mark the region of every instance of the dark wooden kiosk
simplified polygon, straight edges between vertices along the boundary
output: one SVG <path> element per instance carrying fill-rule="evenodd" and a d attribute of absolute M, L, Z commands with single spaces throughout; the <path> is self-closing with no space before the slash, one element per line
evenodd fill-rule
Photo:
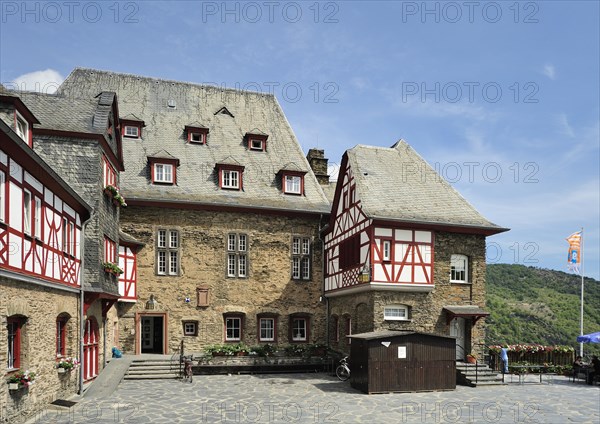
<path fill-rule="evenodd" d="M 409 392 L 445 390 L 454 390 L 456 386 L 455 338 L 432 334 L 400 331 L 381 331 L 351 335 L 351 346 L 350 365 L 351 373 L 350 382 L 353 387 L 366 393 Z"/>

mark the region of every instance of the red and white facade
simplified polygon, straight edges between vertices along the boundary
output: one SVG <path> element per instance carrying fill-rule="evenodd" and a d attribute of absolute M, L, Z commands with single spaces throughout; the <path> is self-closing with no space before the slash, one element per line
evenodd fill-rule
<path fill-rule="evenodd" d="M 12 157 L 4 151 L 0 151 L 0 268 L 71 286 L 80 286 L 80 273 L 81 259 L 80 254 L 81 228 L 82 224 L 80 214 L 68 204 L 49 187 L 33 176 L 17 157 Z"/>
<path fill-rule="evenodd" d="M 345 167 L 341 171 L 336 196 L 330 222 L 331 227 L 325 238 L 325 291 L 327 296 L 335 296 L 355 292 L 374 290 L 403 291 L 431 291 L 434 287 L 433 273 L 434 247 L 434 232 L 371 219 L 363 212 L 360 200 L 357 196 L 356 185 L 352 169 L 345 160 Z"/>
<path fill-rule="evenodd" d="M 120 295 L 119 302 L 137 302 L 137 267 L 136 248 L 126 245 L 121 244 L 119 247 L 119 267 L 123 272 L 119 277 L 119 293 Z"/>

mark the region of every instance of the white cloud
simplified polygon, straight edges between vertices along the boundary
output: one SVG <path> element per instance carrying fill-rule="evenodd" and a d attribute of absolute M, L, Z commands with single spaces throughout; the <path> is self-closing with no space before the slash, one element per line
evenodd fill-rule
<path fill-rule="evenodd" d="M 5 86 L 8 88 L 20 91 L 32 91 L 50 94 L 54 93 L 63 81 L 65 79 L 58 72 L 52 69 L 47 69 L 45 70 L 32 72 L 19 76 Z"/>
<path fill-rule="evenodd" d="M 546 64 L 543 68 L 542 73 L 550 79 L 553 80 L 557 79 L 556 78 L 556 73 L 555 68 L 554 66 L 550 64 Z"/>
<path fill-rule="evenodd" d="M 575 137 L 575 133 L 573 129 L 569 123 L 566 114 L 563 113 L 558 116 L 558 124 L 561 130 L 562 134 L 571 138 Z"/>

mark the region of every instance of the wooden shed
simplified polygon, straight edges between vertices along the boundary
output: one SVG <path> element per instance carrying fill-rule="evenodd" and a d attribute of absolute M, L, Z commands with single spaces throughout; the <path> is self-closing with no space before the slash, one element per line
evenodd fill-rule
<path fill-rule="evenodd" d="M 351 348 L 350 363 L 351 375 L 350 380 L 352 387 L 367 393 L 408 392 L 443 390 L 454 390 L 456 386 L 455 338 L 433 334 L 399 331 L 381 331 L 357 334 L 351 336 Z"/>

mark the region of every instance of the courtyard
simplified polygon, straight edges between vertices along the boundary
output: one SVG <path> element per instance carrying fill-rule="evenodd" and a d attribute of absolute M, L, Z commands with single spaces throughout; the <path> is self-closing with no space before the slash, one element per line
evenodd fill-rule
<path fill-rule="evenodd" d="M 192 384 L 176 380 L 123 381 L 118 388 L 107 396 L 89 399 L 85 397 L 69 409 L 47 409 L 27 423 L 100 423 L 343 423 L 515 423 L 519 422 L 560 424 L 572 422 L 583 423 L 600 423 L 600 387 L 570 382 L 567 377 L 546 374 L 541 385 L 538 377 L 531 375 L 520 385 L 517 378 L 505 386 L 472 388 L 459 385 L 455 391 L 366 395 L 352 388 L 348 382 L 341 382 L 335 377 L 322 372 L 301 374 L 238 375 L 195 376 Z"/>

